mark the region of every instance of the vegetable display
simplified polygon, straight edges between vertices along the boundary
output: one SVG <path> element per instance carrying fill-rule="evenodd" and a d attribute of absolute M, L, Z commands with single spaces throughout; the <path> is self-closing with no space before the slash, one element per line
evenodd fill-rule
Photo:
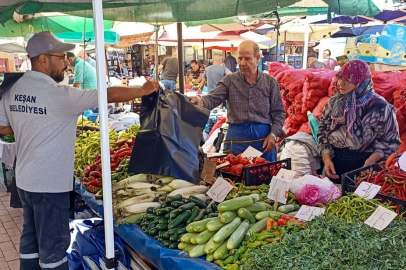
<path fill-rule="evenodd" d="M 4 142 L 13 143 L 15 142 L 15 138 L 14 135 L 4 135 L 2 138 L 2 139 Z"/>

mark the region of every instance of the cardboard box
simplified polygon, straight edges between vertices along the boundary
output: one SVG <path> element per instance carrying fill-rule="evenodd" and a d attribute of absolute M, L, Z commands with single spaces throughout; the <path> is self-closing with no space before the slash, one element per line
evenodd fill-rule
<path fill-rule="evenodd" d="M 369 64 L 371 71 L 387 72 L 392 71 L 401 71 L 406 70 L 406 66 L 398 66 L 388 65 L 380 63 L 369 63 Z"/>

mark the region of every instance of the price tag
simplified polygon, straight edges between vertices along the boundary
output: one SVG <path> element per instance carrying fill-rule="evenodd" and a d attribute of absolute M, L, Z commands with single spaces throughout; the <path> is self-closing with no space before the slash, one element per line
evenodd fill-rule
<path fill-rule="evenodd" d="M 406 152 L 402 154 L 398 161 L 400 169 L 406 172 Z M 397 166 L 397 163 L 396 164 Z"/>
<path fill-rule="evenodd" d="M 324 214 L 325 210 L 324 208 L 310 206 L 302 205 L 295 217 L 301 220 L 306 221 L 310 221 L 315 218 L 313 217 L 319 216 Z"/>
<path fill-rule="evenodd" d="M 363 199 L 368 200 L 372 199 L 378 194 L 379 190 L 380 192 L 381 186 L 366 182 L 362 182 L 355 191 L 354 193 L 361 197 L 366 197 Z"/>
<path fill-rule="evenodd" d="M 286 180 L 281 178 L 273 177 L 272 179 L 267 197 L 271 200 L 277 201 L 286 204 L 286 203 L 288 196 L 288 192 L 291 184 L 291 180 Z"/>
<path fill-rule="evenodd" d="M 219 169 L 227 166 L 231 164 L 227 161 L 226 162 L 217 166 L 216 169 Z"/>
<path fill-rule="evenodd" d="M 378 207 L 375 211 L 364 223 L 369 226 L 381 231 L 387 227 L 397 215 L 396 213 L 381 206 L 378 206 Z"/>
<path fill-rule="evenodd" d="M 296 172 L 291 170 L 286 170 L 288 169 L 281 168 L 276 176 L 276 177 L 287 180 L 293 180 L 296 174 Z"/>
<path fill-rule="evenodd" d="M 209 158 L 213 157 L 224 156 L 224 154 L 222 153 L 211 153 L 207 154 L 208 159 Z"/>
<path fill-rule="evenodd" d="M 250 161 L 254 158 L 256 157 L 260 157 L 263 153 L 254 148 L 250 146 L 242 153 L 242 155 L 240 156 L 248 158 Z"/>
<path fill-rule="evenodd" d="M 233 186 L 227 182 L 227 181 L 220 177 L 215 181 L 215 182 L 211 188 L 210 188 L 206 194 L 211 198 L 217 202 L 222 202 L 228 194 L 233 188 Z"/>
<path fill-rule="evenodd" d="M 210 184 L 212 183 L 212 179 L 215 173 L 216 167 L 216 163 L 211 161 L 207 159 L 205 159 L 203 169 L 201 175 L 201 179 Z"/>

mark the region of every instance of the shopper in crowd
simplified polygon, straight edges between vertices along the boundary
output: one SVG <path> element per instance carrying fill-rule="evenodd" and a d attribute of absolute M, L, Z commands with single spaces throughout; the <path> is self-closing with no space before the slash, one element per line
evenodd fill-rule
<path fill-rule="evenodd" d="M 193 79 L 195 83 L 199 83 L 202 81 L 204 72 L 205 72 L 205 67 L 203 64 L 199 64 L 196 60 L 192 60 L 191 63 L 191 73 L 190 78 L 192 81 Z"/>
<path fill-rule="evenodd" d="M 78 57 L 87 62 L 94 68 L 96 69 L 96 61 L 90 57 L 89 56 L 87 52 L 82 48 L 81 48 L 77 54 Z"/>
<path fill-rule="evenodd" d="M 177 52 L 173 52 L 172 57 L 169 57 L 165 58 L 158 68 L 158 74 L 160 74 L 162 70 L 161 78 L 161 81 L 165 88 L 165 89 L 170 90 L 176 91 L 176 82 L 178 75 L 179 71 L 178 58 L 177 60 L 178 55 Z"/>
<path fill-rule="evenodd" d="M 74 81 L 73 87 L 83 89 L 97 89 L 97 81 L 96 70 L 87 62 L 76 56 L 75 55 L 75 54 L 71 52 L 67 52 L 67 59 L 69 62 L 71 67 L 74 67 L 75 70 Z"/>
<path fill-rule="evenodd" d="M 323 62 L 326 66 L 327 69 L 334 70 L 337 65 L 337 61 L 333 58 L 331 56 L 331 51 L 328 49 L 327 49 L 323 51 Z"/>
<path fill-rule="evenodd" d="M 128 70 L 128 68 L 125 62 L 124 61 L 120 63 L 118 67 L 117 67 L 115 71 L 116 71 L 116 73 L 122 76 L 127 76 L 129 75 Z"/>
<path fill-rule="evenodd" d="M 26 56 L 26 58 L 21 65 L 20 70 L 22 72 L 26 72 L 24 71 L 30 70 L 32 69 L 31 62 L 28 56 Z"/>
<path fill-rule="evenodd" d="M 68 83 L 69 85 L 73 85 L 74 81 L 74 74 L 71 68 L 68 68 L 66 72 L 67 76 L 69 77 L 69 81 Z"/>
<path fill-rule="evenodd" d="M 203 78 L 200 84 L 200 88 L 198 92 L 199 93 L 201 93 L 206 82 L 207 82 L 208 93 L 210 93 L 217 85 L 220 80 L 225 76 L 232 73 L 228 68 L 222 66 L 222 60 L 220 55 L 214 55 L 213 60 L 213 65 L 210 66 L 206 69 L 204 75 L 203 73 Z"/>
<path fill-rule="evenodd" d="M 231 52 L 227 52 L 226 56 L 224 60 L 224 63 L 227 68 L 232 72 L 234 72 L 236 71 L 237 61 L 231 54 Z"/>
<path fill-rule="evenodd" d="M 283 106 L 278 83 L 276 79 L 267 74 L 258 71 L 257 64 L 260 57 L 260 51 L 259 47 L 255 42 L 247 40 L 241 43 L 238 49 L 238 62 L 240 71 L 226 76 L 220 81 L 215 89 L 209 94 L 201 98 L 197 97 L 192 98 L 191 102 L 211 110 L 227 100 L 227 122 L 229 126 L 224 145 L 224 149 L 234 153 L 243 153 L 250 145 L 264 153 L 263 157 L 269 161 L 276 161 L 276 143 L 279 137 L 284 137 L 285 133 L 282 129 L 286 114 Z"/>
<path fill-rule="evenodd" d="M 359 60 L 353 60 L 346 63 L 340 71 L 336 74 L 338 80 L 337 85 L 338 91 L 329 101 L 322 114 L 318 131 L 319 150 L 324 162 L 326 175 L 331 179 L 339 183 L 339 177 L 345 173 L 377 162 L 385 159 L 392 153 L 396 151 L 400 144 L 399 130 L 394 107 L 383 98 L 374 92 L 370 69 L 367 63 Z"/>
<path fill-rule="evenodd" d="M 318 58 L 316 54 L 310 54 L 307 61 L 308 63 L 308 67 L 314 69 L 321 69 L 326 68 L 326 65 L 323 63 L 318 61 Z"/>
<path fill-rule="evenodd" d="M 69 63 L 66 52 L 73 49 L 75 45 L 61 42 L 49 31 L 35 34 L 28 42 L 26 49 L 32 63 L 32 71 L 27 71 L 4 92 L 0 104 L 0 134 L 14 134 L 16 139 L 16 182 L 22 203 L 24 224 L 20 242 L 20 270 L 39 270 L 44 269 L 69 270 L 66 253 L 70 243 L 69 216 L 70 199 L 68 194 L 73 188 L 73 177 L 76 125 L 78 117 L 83 111 L 97 107 L 98 97 L 98 92 L 93 90 L 81 90 L 68 86 L 58 85 L 63 79 Z M 150 94 L 158 89 L 159 85 L 155 82 L 147 82 L 141 88 L 133 87 L 112 87 L 107 90 L 107 98 L 109 103 L 124 102 Z"/>

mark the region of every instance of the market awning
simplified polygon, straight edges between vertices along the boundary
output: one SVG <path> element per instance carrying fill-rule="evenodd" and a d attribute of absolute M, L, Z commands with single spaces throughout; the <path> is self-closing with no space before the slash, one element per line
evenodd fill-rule
<path fill-rule="evenodd" d="M 6 43 L 4 44 L 0 44 L 0 52 L 15 53 L 26 53 L 26 51 L 24 47 L 18 44 L 12 43 Z"/>
<path fill-rule="evenodd" d="M 339 31 L 335 33 L 331 36 L 332 38 L 349 37 L 372 34 L 380 34 L 383 30 L 385 26 L 386 25 L 374 25 L 376 26 L 371 26 L 357 27 L 344 29 Z"/>
<path fill-rule="evenodd" d="M 94 33 L 95 32 L 92 31 L 88 32 L 68 32 L 57 34 L 56 35 L 58 38 L 64 40 L 64 42 L 69 43 L 77 43 L 89 45 L 94 45 L 95 37 L 94 38 Z M 116 32 L 109 30 L 105 31 L 104 32 L 104 43 L 106 44 L 113 45 L 118 44 L 120 40 L 120 37 Z"/>
<path fill-rule="evenodd" d="M 137 34 L 136 35 L 120 36 L 120 38 L 119 43 L 115 45 L 108 45 L 105 47 L 110 47 L 119 49 L 123 49 L 131 46 L 140 42 L 149 42 L 151 38 L 151 36 L 155 33 L 153 32 L 147 32 L 149 33 Z"/>

